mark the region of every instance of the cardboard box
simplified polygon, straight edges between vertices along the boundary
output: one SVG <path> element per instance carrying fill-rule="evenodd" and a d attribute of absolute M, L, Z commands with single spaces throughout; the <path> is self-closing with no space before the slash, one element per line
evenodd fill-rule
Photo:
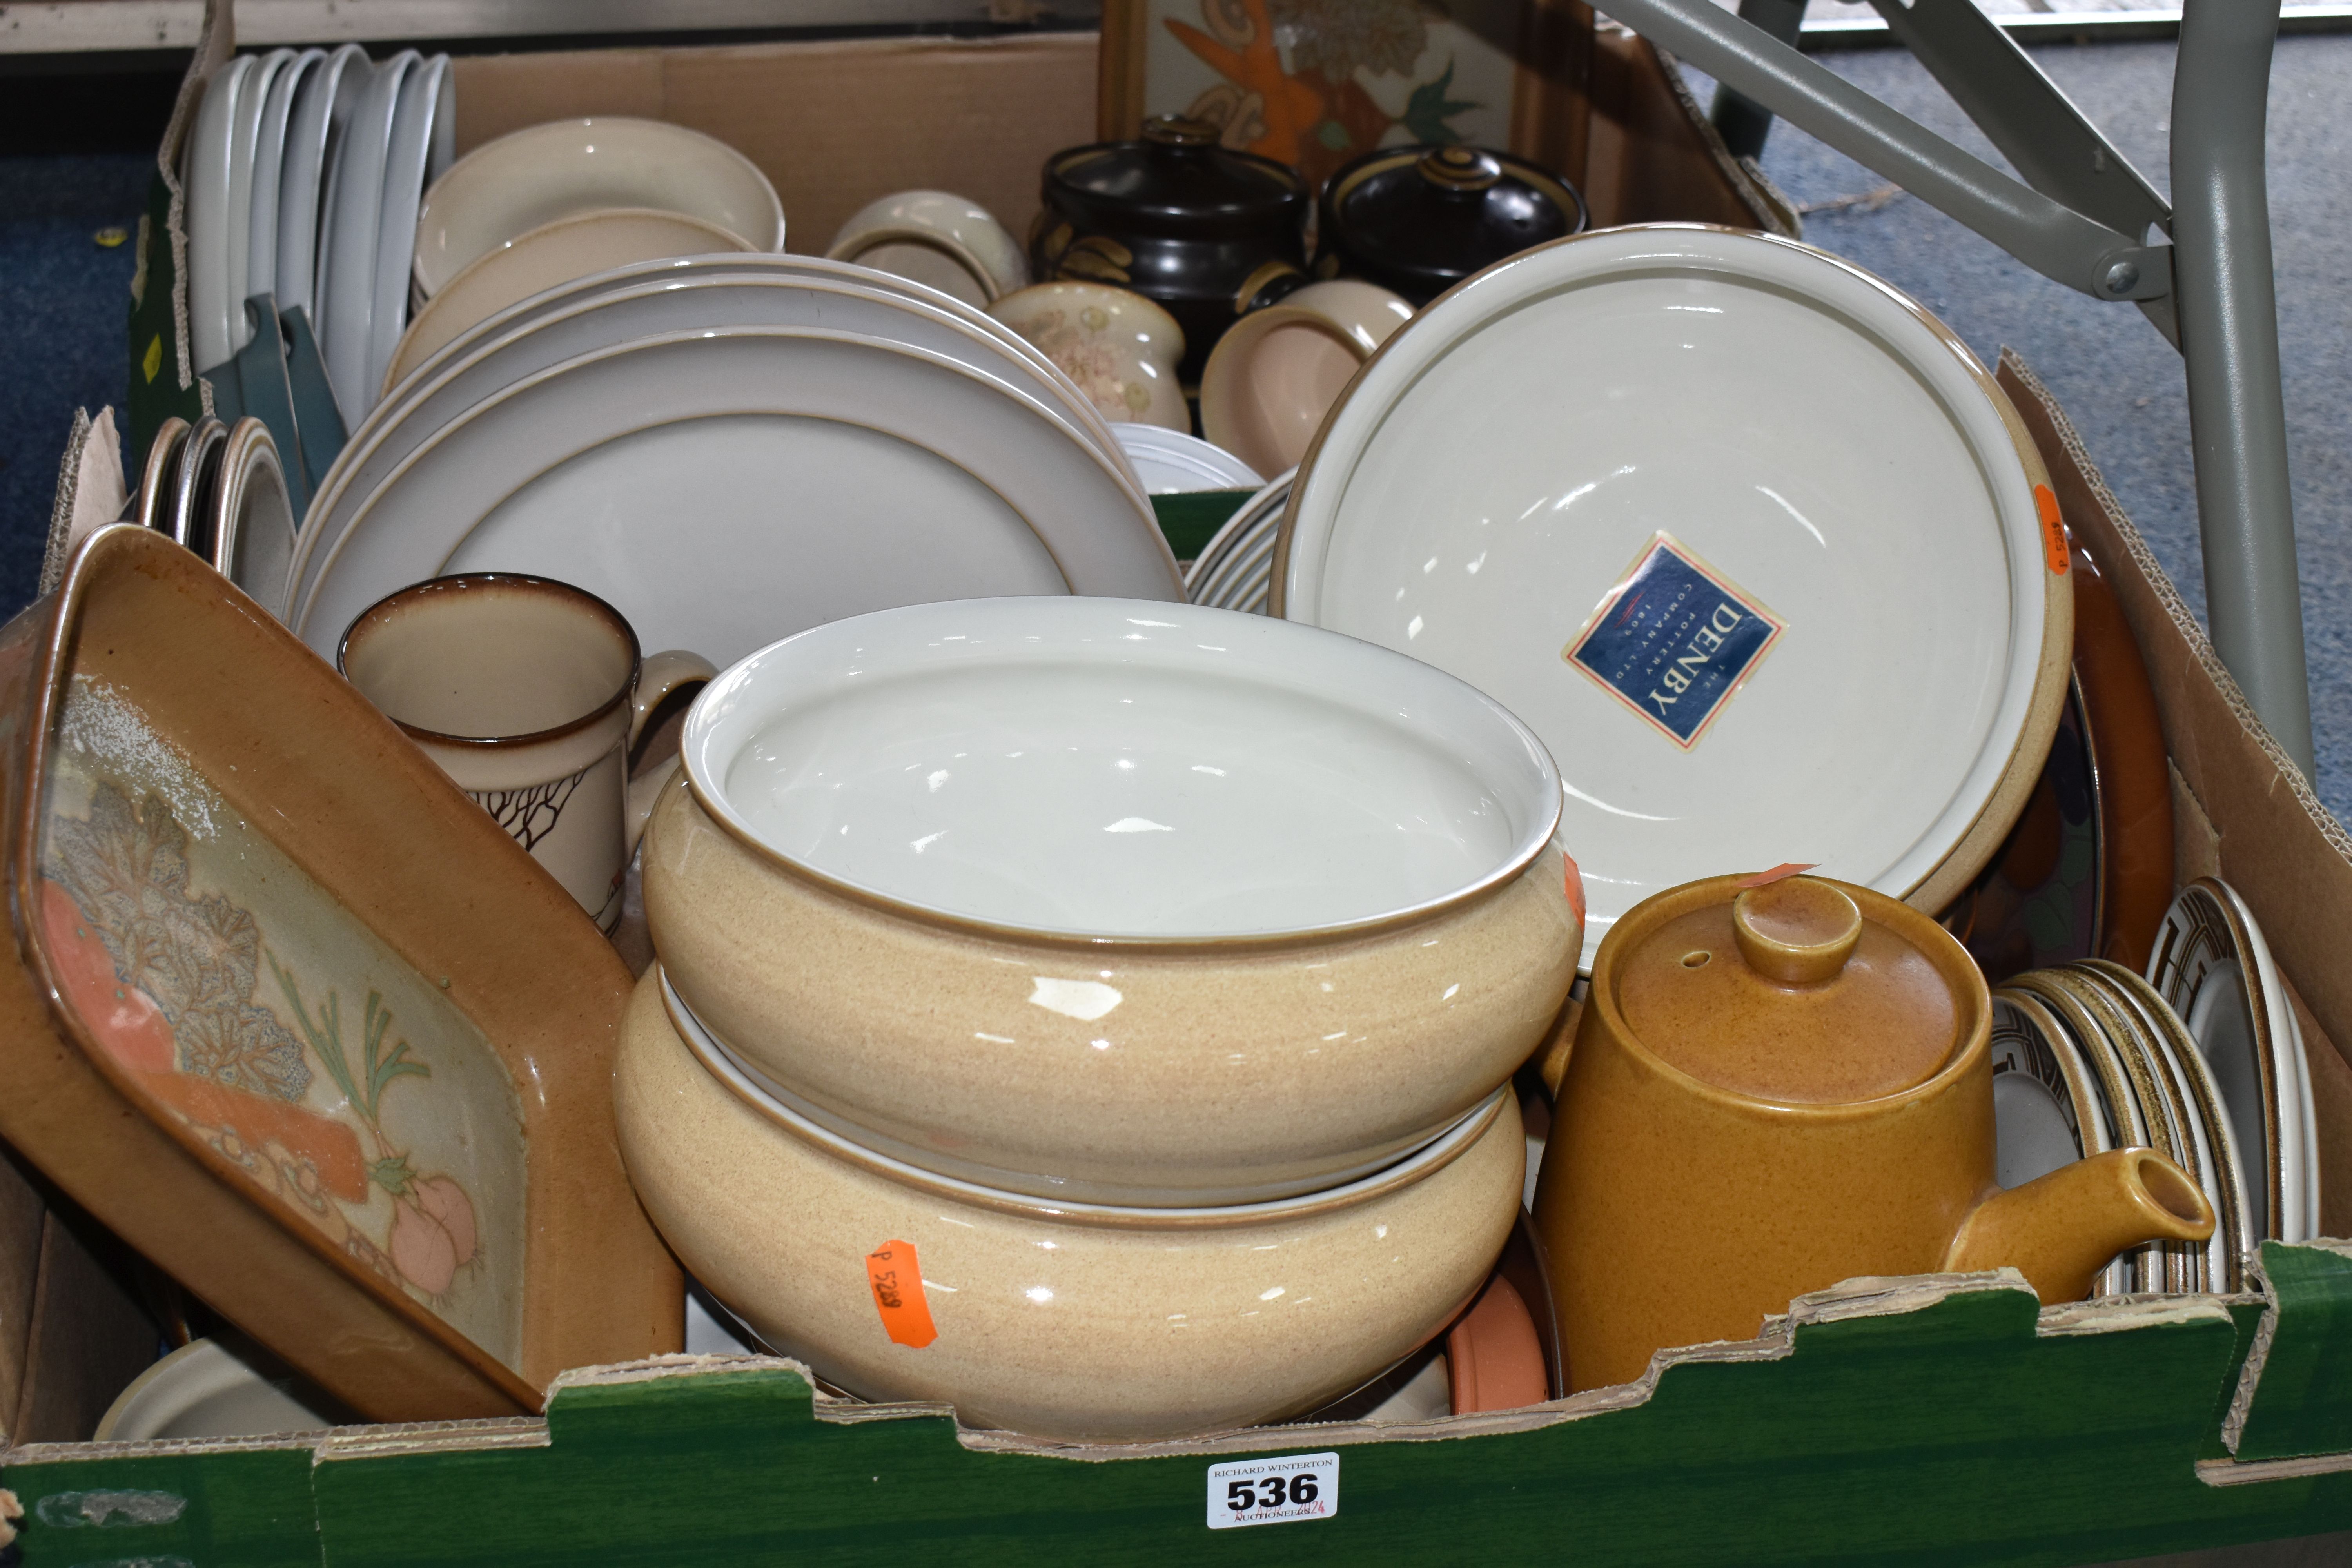
<path fill-rule="evenodd" d="M 1641 1381 L 1518 1411 L 1395 1426 L 1257 1427 L 1202 1441 L 1069 1448 L 959 1426 L 943 1408 L 842 1402 L 785 1360 L 686 1357 L 565 1374 L 539 1419 L 347 1429 L 316 1438 L 107 1446 L 32 1442 L 0 1455 L 0 1478 L 26 1504 L 25 1563 L 514 1564 L 623 1561 L 1175 1561 L 1207 1555 L 1289 1561 L 2095 1561 L 2352 1527 L 2352 1243 L 2264 1247 L 2262 1294 L 2105 1300 L 2042 1309 L 2013 1273 L 1855 1280 L 1795 1301 L 1754 1341 L 1662 1353 Z M 821 247 L 837 217 L 869 195 L 905 184 L 946 184 L 1025 222 L 1042 154 L 1092 132 L 1093 41 L 1071 36 L 971 44 L 931 41 L 598 51 L 461 61 L 460 137 L 467 142 L 553 113 L 660 113 L 738 142 L 776 179 L 798 247 Z M 2052 470 L 2067 521 L 2114 583 L 2157 682 L 2181 826 L 2178 875 L 2219 872 L 2246 895 L 2300 995 L 2322 1125 L 2326 1227 L 2352 1231 L 2352 845 L 2263 730 L 2057 408 L 2020 362 L 2001 373 Z M 1677 217 L 1791 230 L 1787 205 L 1714 142 L 1671 66 L 1631 36 L 1603 27 L 1591 52 L 1583 184 L 1601 223 Z M 162 178 L 132 362 L 157 363 L 132 436 L 205 395 L 185 370 L 178 190 Z M 1219 1467 L 1244 1458 L 1328 1456 L 1329 1513 L 1248 1531 L 1210 1531 Z M 216 20 L 173 125 L 184 131 L 196 79 L 228 51 Z M 0 1329 L 11 1289 L 0 1239 Z"/>

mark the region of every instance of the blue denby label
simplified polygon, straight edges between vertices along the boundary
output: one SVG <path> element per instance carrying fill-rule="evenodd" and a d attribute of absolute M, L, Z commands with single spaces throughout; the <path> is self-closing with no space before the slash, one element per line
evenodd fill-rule
<path fill-rule="evenodd" d="M 1695 747 L 1728 701 L 1786 629 L 1786 623 L 1667 533 L 1660 531 L 1602 601 L 1578 637 L 1562 650 L 1562 657 L 1685 750 Z"/>

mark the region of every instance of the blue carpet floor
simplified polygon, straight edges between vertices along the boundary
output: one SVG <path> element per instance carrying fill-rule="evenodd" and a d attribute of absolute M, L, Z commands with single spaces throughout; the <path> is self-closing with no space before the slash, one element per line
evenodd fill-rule
<path fill-rule="evenodd" d="M 1784 123 L 1774 127 L 1762 161 L 1769 175 L 1808 213 L 1807 240 L 1848 257 L 1903 288 L 1948 321 L 1989 364 L 2005 344 L 2032 363 L 2067 409 L 2112 486 L 2193 608 L 2202 616 L 2204 595 L 2184 380 L 2179 356 L 2133 307 L 2100 302 L 2038 276 L 1920 200 L 1887 193 L 1885 181 Z M 2281 336 L 2321 796 L 2340 820 L 2352 821 L 2352 458 L 2341 437 L 2352 408 L 2352 324 L 2343 281 L 2352 265 L 2352 125 L 2341 110 L 2352 76 L 2352 37 L 2304 37 L 2281 39 L 2274 60 L 2268 141 Z M 2041 67 L 2161 192 L 2167 189 L 2173 46 L 2151 43 L 2054 47 L 2034 51 Z M 2003 161 L 1913 58 L 1900 49 L 1822 54 L 1816 58 L 1943 136 L 2000 165 Z"/>
<path fill-rule="evenodd" d="M 2128 510 L 2194 607 L 2204 602 L 2183 379 L 2178 355 L 2131 308 L 2099 303 L 2033 274 L 1946 217 L 1789 126 L 1776 126 L 1763 161 L 1769 175 L 1811 212 L 1806 235 L 1900 285 L 1948 321 L 1989 363 L 2004 343 L 2020 351 L 2060 395 Z M 2272 192 L 2287 404 L 2318 750 L 2318 789 L 2339 818 L 2352 822 L 2352 458 L 2339 437 L 2352 410 L 2352 321 L 2340 279 L 2352 275 L 2352 121 L 2341 110 L 2352 76 L 2352 37 L 2283 38 L 2276 53 L 2271 114 Z M 75 405 L 121 405 L 127 382 L 124 329 L 131 247 L 102 248 L 92 236 L 106 226 L 135 227 L 152 165 L 148 156 L 0 159 L 0 614 L 28 602 L 36 585 L 60 448 Z M 2038 50 L 2042 67 L 2161 190 L 2165 189 L 2172 46 L 2108 44 Z M 1874 49 L 1817 58 L 1940 133 L 1998 163 L 1996 154 L 1907 53 Z"/>
<path fill-rule="evenodd" d="M 0 157 L 0 616 L 11 615 L 35 596 L 62 453 L 75 407 L 115 406 L 120 426 L 128 386 L 127 320 L 135 245 L 101 246 L 95 236 L 110 228 L 134 236 L 155 166 L 152 153 L 57 157 Z"/>

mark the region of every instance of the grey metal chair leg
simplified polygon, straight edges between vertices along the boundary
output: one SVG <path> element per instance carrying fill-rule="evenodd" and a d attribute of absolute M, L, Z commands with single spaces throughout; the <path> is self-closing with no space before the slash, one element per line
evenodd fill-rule
<path fill-rule="evenodd" d="M 1718 86 L 1711 109 L 1710 120 L 1734 157 L 1760 158 L 1774 118 L 1770 110 L 1729 87 Z M 1740 0 L 1738 16 L 1784 44 L 1796 45 L 1801 32 L 1805 0 Z"/>
<path fill-rule="evenodd" d="M 2175 289 L 2186 367 L 2210 626 L 2217 651 L 2275 738 L 2309 778 L 2315 757 L 2285 433 L 2266 182 L 2264 139 L 2269 77 L 2279 14 L 2277 0 L 2186 0 L 2174 82 L 2171 145 Z"/>

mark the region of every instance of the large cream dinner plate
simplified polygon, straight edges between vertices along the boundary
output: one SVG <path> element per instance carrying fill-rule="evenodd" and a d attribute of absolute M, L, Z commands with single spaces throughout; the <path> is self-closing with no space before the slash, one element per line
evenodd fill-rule
<path fill-rule="evenodd" d="M 803 326 L 854 333 L 930 351 L 1031 395 L 1080 440 L 1094 441 L 1044 373 L 994 337 L 926 304 L 845 279 L 704 273 L 676 279 L 655 278 L 569 300 L 563 310 L 536 314 L 457 360 L 436 354 L 428 375 L 410 378 L 386 419 L 371 419 L 346 447 L 322 489 L 322 500 L 311 511 L 297 587 L 307 592 L 310 571 L 358 507 L 409 452 L 490 394 L 556 363 L 619 344 L 687 330 Z"/>
<path fill-rule="evenodd" d="M 1959 340 L 1892 287 L 1825 253 L 1780 238 L 1694 225 L 1607 230 L 1537 247 L 1467 280 L 1398 331 L 1365 366 L 1319 433 L 1288 504 L 1275 571 L 1274 611 L 1410 653 L 1478 685 L 1528 721 L 1556 754 L 1567 794 L 1559 843 L 1580 865 L 1590 902 L 1585 962 L 1619 915 L 1650 894 L 1702 876 L 1798 862 L 1932 910 L 1969 882 L 2026 802 L 2063 705 L 2073 611 L 2063 542 L 2042 524 L 2045 474 L 2002 394 Z"/>
<path fill-rule="evenodd" d="M 625 615 L 645 646 L 689 647 L 721 666 L 804 627 L 870 610 L 945 598 L 1073 593 L 1181 601 L 1181 578 L 1149 509 L 1110 461 L 1031 397 L 939 354 L 811 328 L 687 331 L 617 346 L 552 366 L 490 397 L 411 453 L 365 502 L 331 550 L 293 626 L 322 655 L 360 612 L 392 590 L 447 572 L 512 571 L 554 577 L 604 596 Z"/>

